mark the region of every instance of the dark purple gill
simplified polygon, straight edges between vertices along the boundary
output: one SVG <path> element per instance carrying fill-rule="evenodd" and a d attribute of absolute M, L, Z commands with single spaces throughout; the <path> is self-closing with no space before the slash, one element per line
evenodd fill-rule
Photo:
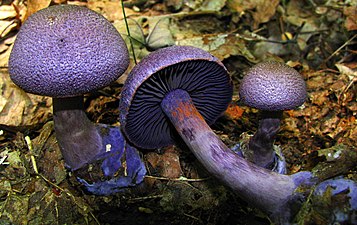
<path fill-rule="evenodd" d="M 216 58 L 209 53 L 195 47 L 183 46 L 173 46 L 158 50 L 142 60 L 139 64 L 135 66 L 129 75 L 127 80 L 123 88 L 120 105 L 120 122 L 125 134 L 131 142 L 137 146 L 144 148 L 156 148 L 166 146 L 174 143 L 174 137 L 178 136 L 174 128 L 166 117 L 161 108 L 160 104 L 167 94 L 174 90 L 179 89 L 187 91 L 199 112 L 205 119 L 208 124 L 212 124 L 225 110 L 231 100 L 233 89 L 231 80 L 224 65 Z"/>

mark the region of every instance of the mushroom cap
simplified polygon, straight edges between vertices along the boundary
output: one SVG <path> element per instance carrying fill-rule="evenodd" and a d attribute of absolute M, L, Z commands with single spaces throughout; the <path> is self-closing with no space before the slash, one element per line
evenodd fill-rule
<path fill-rule="evenodd" d="M 20 29 L 11 52 L 9 62 L 9 70 L 10 76 L 14 83 L 26 91 L 35 94 L 44 95 L 54 97 L 70 97 L 79 95 L 107 86 L 125 72 L 129 64 L 129 57 L 127 48 L 121 36 L 112 24 L 99 14 L 87 8 L 73 5 L 56 5 L 41 10 L 30 16 Z"/>
<path fill-rule="evenodd" d="M 131 142 L 135 145 L 142 148 L 151 149 L 166 146 L 174 143 L 175 136 L 178 136 L 175 129 L 162 110 L 160 105 L 161 101 L 165 98 L 166 94 L 173 90 L 180 89 L 187 91 L 196 107 L 208 124 L 212 124 L 226 109 L 231 100 L 233 91 L 232 81 L 225 67 L 218 59 L 207 52 L 198 48 L 186 46 L 173 46 L 161 49 L 150 54 L 134 67 L 128 76 L 121 93 L 120 108 L 120 122 L 124 133 Z"/>
<path fill-rule="evenodd" d="M 271 61 L 256 64 L 250 69 L 248 71 L 242 80 L 240 87 L 239 93 L 241 101 L 248 106 L 267 111 L 279 111 L 293 109 L 303 104 L 307 97 L 306 85 L 302 76 L 294 69 L 283 63 Z"/>

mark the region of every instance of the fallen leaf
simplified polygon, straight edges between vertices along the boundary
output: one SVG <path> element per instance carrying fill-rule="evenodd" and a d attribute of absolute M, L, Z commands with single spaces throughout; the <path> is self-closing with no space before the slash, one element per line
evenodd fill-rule
<path fill-rule="evenodd" d="M 329 91 L 327 90 L 323 90 L 319 91 L 316 91 L 310 94 L 310 100 L 311 100 L 313 104 L 315 104 L 319 106 L 321 106 L 327 103 L 330 100 L 328 99 Z"/>
<path fill-rule="evenodd" d="M 278 0 L 272 0 L 268 1 L 264 0 L 258 0 L 257 3 L 255 12 L 253 13 L 254 23 L 254 28 L 257 29 L 259 24 L 268 22 L 272 16 L 274 16 L 276 9 L 279 4 L 280 1 Z"/>
<path fill-rule="evenodd" d="M 0 55 L 0 67 L 7 68 L 8 64 L 9 57 L 11 52 L 12 46 L 12 45 L 7 44 L 7 41 L 11 40 L 12 42 L 16 39 L 14 38 L 9 38 L 11 39 L 7 39 L 4 43 L 0 44 L 4 46 L 2 47 L 5 51 L 1 54 Z M 1 85 L 1 81 L 0 83 Z"/>
<path fill-rule="evenodd" d="M 11 5 L 1 5 L 0 8 L 0 20 L 3 20 L 12 18 L 16 17 L 16 12 L 15 8 Z"/>
<path fill-rule="evenodd" d="M 205 35 L 197 36 L 180 40 L 176 40 L 176 45 L 185 45 L 194 46 L 202 49 L 209 52 L 218 58 L 218 59 L 223 60 L 231 56 L 242 56 L 254 63 L 256 60 L 255 58 L 248 48 L 244 40 L 237 35 L 231 34 L 221 34 L 219 35 Z"/>
<path fill-rule="evenodd" d="M 167 17 L 162 18 L 156 17 L 158 19 L 154 20 L 148 20 L 149 26 L 149 33 L 146 39 L 146 44 L 148 48 L 152 50 L 156 50 L 160 48 L 167 47 L 175 44 L 173 37 L 169 28 L 170 26 L 170 19 Z"/>
<path fill-rule="evenodd" d="M 204 11 L 219 11 L 225 6 L 226 2 L 226 0 L 207 0 L 203 2 L 199 9 L 199 10 Z"/>
<path fill-rule="evenodd" d="M 172 10 L 172 11 L 176 12 L 182 8 L 183 2 L 182 0 L 166 0 L 165 3 L 165 4 L 167 8 Z"/>
<path fill-rule="evenodd" d="M 51 0 L 28 0 L 27 3 L 27 11 L 24 20 L 25 20 L 31 15 L 36 12 L 49 6 L 51 2 Z"/>
<path fill-rule="evenodd" d="M 264 1 L 266 0 L 245 0 L 247 1 L 241 0 L 228 0 L 227 5 L 229 8 L 235 11 L 242 13 L 248 10 L 252 10 L 254 12 L 252 13 L 254 20 L 254 26 L 252 26 L 256 29 L 257 28 L 259 24 L 263 23 L 268 22 L 271 17 L 275 14 L 277 6 L 278 6 L 280 1 L 278 0 Z"/>
<path fill-rule="evenodd" d="M 179 178 L 182 174 L 182 169 L 181 169 L 179 157 L 177 153 L 169 148 L 162 154 L 158 154 L 154 152 L 151 152 L 146 155 L 147 160 L 154 169 L 158 172 L 160 176 L 167 178 Z"/>
<path fill-rule="evenodd" d="M 113 1 L 105 0 L 89 0 L 87 6 L 88 8 L 93 10 L 101 14 L 107 19 L 112 22 L 118 20 L 122 20 L 124 17 L 122 11 L 121 2 L 118 0 Z M 125 13 L 127 17 L 137 14 L 136 12 L 130 9 L 126 8 L 125 9 Z"/>
<path fill-rule="evenodd" d="M 225 112 L 227 115 L 233 119 L 237 119 L 241 118 L 244 112 L 244 110 L 237 105 L 230 104 Z"/>
<path fill-rule="evenodd" d="M 9 33 L 13 28 L 17 26 L 17 24 L 12 21 L 0 21 L 0 37 L 3 37 Z"/>
<path fill-rule="evenodd" d="M 350 80 L 351 80 L 357 77 L 357 71 L 355 71 L 343 64 L 335 64 L 335 65 L 338 69 L 341 74 L 344 74 L 348 76 Z"/>
<path fill-rule="evenodd" d="M 335 136 L 330 134 L 336 131 L 334 130 L 336 129 L 338 124 L 340 120 L 336 115 L 333 115 L 328 118 L 325 119 L 325 121 L 322 121 L 321 128 L 322 133 L 333 136 Z"/>
<path fill-rule="evenodd" d="M 5 124 L 8 126 L 31 126 L 39 123 L 43 123 L 48 120 L 52 112 L 51 107 L 51 98 L 35 95 L 29 94 L 25 92 L 14 84 L 10 79 L 9 74 L 5 70 L 0 70 L 0 124 Z"/>
<path fill-rule="evenodd" d="M 256 7 L 256 1 L 252 0 L 247 0 L 249 1 L 243 0 L 228 0 L 227 2 L 227 6 L 234 11 L 241 13 L 249 9 L 252 9 Z"/>
<path fill-rule="evenodd" d="M 345 27 L 348 31 L 357 30 L 357 6 L 349 6 L 344 8 L 343 13 L 346 17 L 345 22 Z"/>
<path fill-rule="evenodd" d="M 316 72 L 316 73 L 309 72 L 309 77 L 307 81 L 306 82 L 308 89 L 314 91 L 322 89 L 325 89 L 323 85 L 320 84 L 324 84 L 326 85 L 334 83 L 334 75 L 331 73 Z"/>

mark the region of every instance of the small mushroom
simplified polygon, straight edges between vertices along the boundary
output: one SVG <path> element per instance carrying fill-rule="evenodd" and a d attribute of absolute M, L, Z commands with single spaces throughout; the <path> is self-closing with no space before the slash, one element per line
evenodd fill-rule
<path fill-rule="evenodd" d="M 247 153 L 244 154 L 252 157 L 251 160 L 256 164 L 265 168 L 271 169 L 278 162 L 285 165 L 283 158 L 276 155 L 274 149 L 273 144 L 277 133 L 280 127 L 280 123 L 282 116 L 284 110 L 294 109 L 303 104 L 307 97 L 307 92 L 305 83 L 303 78 L 297 71 L 283 63 L 275 62 L 262 62 L 250 68 L 242 80 L 240 87 L 239 94 L 241 102 L 249 106 L 261 110 L 260 114 L 261 118 L 258 129 L 254 135 L 249 141 Z M 281 171 L 283 174 L 286 170 L 284 166 Z"/>
<path fill-rule="evenodd" d="M 127 161 L 130 157 L 126 151 L 126 144 L 119 127 L 115 127 L 102 124 L 94 124 L 87 117 L 84 110 L 83 94 L 90 92 L 109 85 L 125 72 L 129 64 L 128 50 L 122 38 L 112 24 L 99 14 L 84 7 L 69 5 L 56 5 L 39 11 L 29 17 L 19 31 L 9 59 L 9 71 L 12 81 L 27 92 L 35 94 L 53 97 L 53 115 L 55 126 L 55 132 L 66 166 L 75 171 L 90 163 L 101 162 L 102 171 L 111 183 L 115 183 L 118 188 L 132 185 L 141 182 L 145 173 L 145 168 L 142 162 L 137 160 Z M 122 177 L 113 178 L 122 166 L 120 159 L 126 155 L 126 164 L 135 164 L 127 167 L 136 171 L 134 176 L 130 177 L 128 182 L 122 182 Z M 140 157 L 134 150 L 133 156 Z M 93 184 L 84 183 L 88 186 Z"/>
<path fill-rule="evenodd" d="M 207 170 L 231 189 L 247 202 L 269 214 L 273 220 L 280 224 L 287 224 L 306 199 L 311 187 L 318 181 L 311 172 L 301 172 L 291 175 L 280 174 L 266 169 L 250 162 L 237 154 L 226 146 L 209 127 L 226 108 L 232 97 L 232 83 L 225 67 L 217 58 L 198 48 L 185 46 L 173 46 L 158 50 L 150 54 L 134 67 L 123 86 L 120 103 L 120 121 L 123 132 L 134 145 L 149 149 L 165 146 L 183 140 L 190 149 Z M 347 183 L 346 188 L 353 187 Z M 305 187 L 307 192 L 302 191 Z"/>

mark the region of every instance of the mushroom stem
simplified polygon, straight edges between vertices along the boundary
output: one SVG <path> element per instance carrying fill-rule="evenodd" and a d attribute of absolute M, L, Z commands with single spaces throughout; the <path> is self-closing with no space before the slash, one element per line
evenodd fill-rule
<path fill-rule="evenodd" d="M 259 123 L 259 127 L 254 135 L 249 141 L 249 148 L 253 154 L 253 159 L 252 159 L 255 164 L 265 168 L 270 169 L 274 165 L 275 157 L 275 153 L 273 148 L 273 144 L 277 133 L 279 131 L 281 118 L 282 118 L 282 111 L 261 111 L 261 119 Z"/>
<path fill-rule="evenodd" d="M 102 148 L 102 139 L 95 125 L 88 118 L 84 110 L 83 96 L 77 96 L 79 97 L 61 98 L 53 98 L 53 114 L 55 133 L 66 165 L 74 171 L 95 160 L 97 155 L 101 154 Z"/>
<path fill-rule="evenodd" d="M 133 186 L 142 182 L 146 173 L 145 166 L 141 159 L 138 150 L 128 144 L 125 140 L 118 126 L 112 126 L 105 124 L 96 124 L 91 122 L 84 111 L 83 96 L 63 98 L 53 98 L 53 114 L 56 137 L 66 164 L 71 170 L 76 172 L 75 174 L 80 182 L 84 185 L 89 192 L 100 195 L 108 195 L 128 187 Z M 91 172 L 86 168 L 86 164 L 91 164 Z M 100 167 L 100 172 L 95 168 Z"/>
<path fill-rule="evenodd" d="M 290 208 L 286 206 L 296 199 L 294 193 L 297 187 L 303 183 L 310 180 L 312 174 L 306 173 L 296 174 L 292 176 L 279 174 L 260 167 L 244 159 L 236 154 L 225 145 L 215 134 L 210 128 L 196 108 L 189 94 L 185 90 L 178 89 L 167 94 L 161 103 L 161 107 L 164 112 L 176 129 L 181 137 L 194 154 L 207 170 L 235 191 L 241 197 L 254 206 L 259 208 L 272 216 L 279 218 L 290 217 Z"/>

